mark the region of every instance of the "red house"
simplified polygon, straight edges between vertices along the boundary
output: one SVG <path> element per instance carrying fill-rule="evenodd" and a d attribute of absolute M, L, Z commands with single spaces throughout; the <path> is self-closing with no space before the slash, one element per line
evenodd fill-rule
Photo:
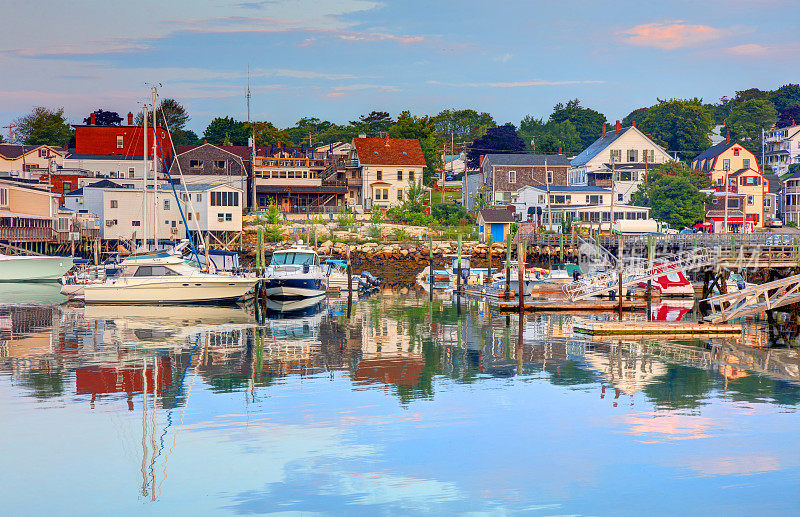
<path fill-rule="evenodd" d="M 127 156 L 143 156 L 144 136 L 143 127 L 133 125 L 133 114 L 129 112 L 127 118 L 128 125 L 118 126 L 100 126 L 95 124 L 95 114 L 90 114 L 90 125 L 75 125 L 75 148 L 74 153 L 78 155 Z M 172 162 L 172 144 L 169 131 L 159 126 L 154 133 L 158 136 L 157 155 L 165 157 L 167 166 Z M 148 155 L 152 157 L 152 150 L 154 132 L 152 127 L 148 126 L 147 130 L 148 146 Z"/>
<path fill-rule="evenodd" d="M 64 195 L 67 193 L 80 187 L 79 183 L 80 179 L 87 177 L 86 174 L 74 173 L 70 172 L 68 173 L 57 173 L 52 175 L 48 174 L 44 174 L 40 176 L 39 181 L 41 184 L 50 186 L 50 191 L 59 195 L 59 205 L 64 207 Z"/>

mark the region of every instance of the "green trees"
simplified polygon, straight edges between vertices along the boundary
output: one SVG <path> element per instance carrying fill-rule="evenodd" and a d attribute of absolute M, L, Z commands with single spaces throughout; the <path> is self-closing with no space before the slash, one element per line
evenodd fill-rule
<path fill-rule="evenodd" d="M 696 98 L 687 100 L 679 99 L 663 100 L 659 99 L 659 103 L 649 109 L 645 118 L 639 126 L 642 132 L 652 135 L 654 141 L 668 150 L 680 152 L 683 159 L 690 159 L 710 146 L 709 136 L 711 132 L 713 120 L 710 112 L 702 103 L 701 99 Z"/>
<path fill-rule="evenodd" d="M 651 171 L 646 179 L 632 196 L 631 203 L 635 205 L 651 207 L 651 217 L 668 223 L 675 228 L 690 226 L 701 220 L 704 215 L 704 206 L 707 200 L 707 196 L 698 190 L 709 187 L 709 179 L 703 172 L 687 169 L 677 162 L 668 162 Z"/>
<path fill-rule="evenodd" d="M 382 133 L 386 133 L 394 123 L 393 119 L 388 112 L 378 111 L 373 111 L 368 114 L 361 115 L 357 121 L 350 121 L 350 125 L 357 133 L 363 133 L 370 137 L 377 137 Z"/>
<path fill-rule="evenodd" d="M 573 123 L 569 120 L 558 123 L 550 121 L 545 123 L 540 119 L 536 119 L 528 114 L 520 123 L 518 133 L 525 143 L 526 147 L 538 153 L 557 153 L 560 147 L 566 155 L 578 154 L 583 148 L 581 137 Z M 535 146 L 530 145 L 532 140 Z"/>
<path fill-rule="evenodd" d="M 796 84 L 787 84 L 769 93 L 769 99 L 773 104 L 775 108 L 779 112 L 793 106 L 800 106 L 800 85 Z"/>
<path fill-rule="evenodd" d="M 564 104 L 560 103 L 556 104 L 550 117 L 549 122 L 559 124 L 566 121 L 570 121 L 580 136 L 581 144 L 581 150 L 587 147 L 602 135 L 602 124 L 606 122 L 606 117 L 601 113 L 589 108 L 582 107 L 579 99 L 573 99 Z"/>
<path fill-rule="evenodd" d="M 426 166 L 429 174 L 441 166 L 441 157 L 438 151 L 435 132 L 436 130 L 431 118 L 427 116 L 415 117 L 408 111 L 403 111 L 398 117 L 397 121 L 388 131 L 389 138 L 398 138 L 419 139 L 426 162 Z"/>
<path fill-rule="evenodd" d="M 634 110 L 625 117 L 621 122 L 622 126 L 631 126 L 634 121 L 639 122 L 643 121 L 649 111 L 649 107 L 637 108 L 639 109 Z"/>
<path fill-rule="evenodd" d="M 99 109 L 93 112 L 95 116 L 95 124 L 103 126 L 119 126 L 123 120 L 117 112 L 102 110 L 104 109 Z M 84 124 L 90 124 L 91 120 L 91 115 L 83 120 Z"/>
<path fill-rule="evenodd" d="M 248 141 L 248 130 L 246 122 L 235 121 L 232 117 L 216 117 L 211 122 L 204 132 L 203 138 L 213 145 L 247 145 Z"/>
<path fill-rule="evenodd" d="M 451 134 L 456 141 L 471 141 L 483 135 L 491 127 L 495 127 L 496 123 L 491 115 L 485 112 L 481 112 L 471 109 L 454 110 L 456 109 L 447 109 L 430 118 L 432 121 L 440 138 L 449 138 Z"/>
<path fill-rule="evenodd" d="M 742 145 L 759 157 L 761 150 L 761 131 L 772 127 L 776 119 L 777 113 L 771 101 L 760 99 L 751 99 L 741 103 L 732 110 L 726 122 L 726 130 L 731 132 Z"/>
<path fill-rule="evenodd" d="M 165 98 L 159 103 L 157 111 L 156 120 L 158 126 L 164 126 L 164 119 L 170 132 L 184 130 L 186 124 L 190 118 L 185 107 L 176 100 L 171 98 Z M 139 112 L 135 118 L 134 125 L 143 126 L 143 113 Z M 152 125 L 152 114 L 149 114 L 150 120 L 148 120 L 148 125 Z"/>
<path fill-rule="evenodd" d="M 18 137 L 24 144 L 37 145 L 66 146 L 74 134 L 73 130 L 64 115 L 64 108 L 52 109 L 44 107 L 36 107 L 27 115 L 17 119 L 14 123 Z"/>

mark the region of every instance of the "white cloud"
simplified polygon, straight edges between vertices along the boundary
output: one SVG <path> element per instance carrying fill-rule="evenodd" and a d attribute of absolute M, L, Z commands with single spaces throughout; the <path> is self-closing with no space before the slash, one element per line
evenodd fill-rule
<path fill-rule="evenodd" d="M 512 59 L 513 55 L 510 53 L 505 53 L 504 55 L 498 56 L 494 58 L 494 61 L 502 63 L 506 63 L 510 61 Z"/>

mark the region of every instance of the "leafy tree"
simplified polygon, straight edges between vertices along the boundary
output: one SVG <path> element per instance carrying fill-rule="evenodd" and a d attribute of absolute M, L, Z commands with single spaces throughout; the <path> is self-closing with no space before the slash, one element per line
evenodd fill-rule
<path fill-rule="evenodd" d="M 200 140 L 198 136 L 194 131 L 190 130 L 177 130 L 171 132 L 172 142 L 173 140 L 174 145 L 195 145 L 200 143 Z"/>
<path fill-rule="evenodd" d="M 634 110 L 625 117 L 620 123 L 624 126 L 631 126 L 634 120 L 638 123 L 644 120 L 649 110 L 649 107 L 637 108 L 639 109 Z"/>
<path fill-rule="evenodd" d="M 649 109 L 645 118 L 639 126 L 642 132 L 652 135 L 655 142 L 670 150 L 683 153 L 684 158 L 692 158 L 710 146 L 709 135 L 711 131 L 713 120 L 709 111 L 698 98 L 684 100 L 680 99 L 663 100 L 659 99 L 659 103 Z"/>
<path fill-rule="evenodd" d="M 117 112 L 102 110 L 104 109 L 99 109 L 93 112 L 95 116 L 95 124 L 102 126 L 119 126 L 123 119 Z M 90 124 L 91 120 L 91 115 L 84 119 L 84 124 Z"/>
<path fill-rule="evenodd" d="M 448 137 L 452 134 L 455 141 L 471 141 L 484 135 L 486 130 L 497 125 L 493 118 L 489 113 L 483 112 L 480 113 L 472 109 L 464 109 L 460 110 L 450 109 L 446 109 L 431 118 L 438 134 L 440 138 Z"/>
<path fill-rule="evenodd" d="M 525 143 L 517 134 L 515 126 L 510 123 L 488 129 L 484 135 L 474 140 L 470 145 L 467 154 L 467 167 L 477 169 L 480 165 L 480 156 L 491 153 L 523 153 L 525 148 Z"/>
<path fill-rule="evenodd" d="M 248 137 L 254 129 L 255 135 L 255 144 L 258 146 L 293 146 L 294 144 L 287 131 L 278 129 L 270 122 L 254 122 L 248 127 L 246 123 L 242 123 L 244 128 L 244 144 L 233 144 L 236 145 L 247 145 Z"/>
<path fill-rule="evenodd" d="M 668 223 L 673 227 L 691 226 L 704 217 L 704 206 L 707 201 L 707 196 L 698 190 L 709 187 L 709 177 L 701 171 L 684 168 L 682 164 L 670 161 L 650 171 L 647 177 L 632 196 L 631 203 L 635 205 L 651 207 L 651 217 Z"/>
<path fill-rule="evenodd" d="M 328 121 L 323 121 L 316 117 L 303 117 L 292 127 L 284 129 L 293 142 L 301 143 L 306 146 L 309 141 L 309 134 L 312 139 L 311 145 L 314 146 L 323 143 L 331 143 L 322 138 L 336 125 Z"/>
<path fill-rule="evenodd" d="M 768 99 L 773 103 L 776 110 L 781 111 L 792 106 L 800 106 L 800 85 L 796 84 L 787 84 L 769 93 Z"/>
<path fill-rule="evenodd" d="M 180 104 L 177 100 L 170 98 L 165 98 L 159 103 L 156 116 L 157 126 L 163 126 L 165 118 L 170 132 L 184 129 L 185 125 L 190 118 L 184 106 Z M 143 112 L 139 112 L 135 118 L 134 125 L 143 126 Z M 152 113 L 148 113 L 148 125 L 152 125 Z"/>
<path fill-rule="evenodd" d="M 4 137 L 1 133 L 0 136 L 0 144 L 5 143 Z"/>
<path fill-rule="evenodd" d="M 75 133 L 64 116 L 64 108 L 52 109 L 44 107 L 36 107 L 27 115 L 17 119 L 14 123 L 18 137 L 24 144 L 35 145 L 49 145 L 56 146 L 67 145 Z"/>
<path fill-rule="evenodd" d="M 578 154 L 583 148 L 580 135 L 574 125 L 569 119 L 560 123 L 550 122 L 545 123 L 540 119 L 535 119 L 528 114 L 521 122 L 518 133 L 525 143 L 527 149 L 540 153 L 557 153 L 560 147 L 566 155 Z M 532 140 L 535 144 L 535 148 L 529 144 Z"/>
<path fill-rule="evenodd" d="M 398 117 L 397 122 L 387 132 L 391 138 L 401 138 L 418 139 L 420 143 L 426 162 L 426 166 L 429 172 L 441 167 L 441 157 L 438 152 L 435 135 L 435 127 L 430 117 L 426 116 L 419 117 L 415 117 L 408 111 L 403 111 Z"/>
<path fill-rule="evenodd" d="M 762 130 L 771 128 L 776 118 L 776 111 L 771 101 L 760 99 L 751 99 L 741 103 L 732 110 L 727 120 L 726 130 L 731 132 L 740 143 L 756 155 L 760 155 Z"/>
<path fill-rule="evenodd" d="M 363 133 L 369 136 L 379 136 L 379 134 L 387 132 L 394 123 L 393 119 L 388 112 L 377 111 L 373 111 L 368 114 L 359 116 L 359 120 L 350 122 L 350 126 L 358 133 Z"/>
<path fill-rule="evenodd" d="M 404 210 L 416 212 L 423 212 L 425 208 L 424 204 L 427 194 L 427 190 L 423 185 L 422 181 L 420 180 L 411 183 L 410 187 L 406 192 L 404 201 L 402 206 Z"/>
<path fill-rule="evenodd" d="M 568 120 L 572 123 L 580 136 L 582 149 L 587 147 L 602 135 L 602 124 L 606 122 L 606 117 L 601 113 L 589 108 L 582 107 L 578 99 L 573 99 L 564 104 L 560 103 L 556 104 L 548 121 L 555 123 L 561 123 Z"/>
<path fill-rule="evenodd" d="M 249 134 L 247 124 L 244 122 L 237 121 L 230 117 L 215 117 L 204 131 L 203 138 L 214 145 L 247 145 Z"/>
<path fill-rule="evenodd" d="M 781 128 L 788 127 L 794 124 L 800 124 L 800 104 L 795 106 L 791 106 L 783 109 L 778 116 L 778 119 L 776 123 L 776 127 Z"/>

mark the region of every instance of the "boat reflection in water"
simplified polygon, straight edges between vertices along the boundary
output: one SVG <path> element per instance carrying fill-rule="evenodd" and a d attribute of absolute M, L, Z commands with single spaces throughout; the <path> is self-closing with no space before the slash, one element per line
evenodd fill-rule
<path fill-rule="evenodd" d="M 132 513 L 146 501 L 158 512 L 208 513 L 209 508 L 245 513 L 274 511 L 345 513 L 458 513 L 464 510 L 521 512 L 541 505 L 565 513 L 614 513 L 622 507 L 655 513 L 719 511 L 764 503 L 763 490 L 727 492 L 725 503 L 704 497 L 746 475 L 749 486 L 769 485 L 769 508 L 792 509 L 797 472 L 790 461 L 796 449 L 800 376 L 797 350 L 749 348 L 758 332 L 750 327 L 741 337 L 706 341 L 596 339 L 571 333 L 572 314 L 506 316 L 477 301 L 455 302 L 414 294 L 380 294 L 353 303 L 323 297 L 278 306 L 240 307 L 0 305 L 0 393 L 7 425 L 0 429 L 0 439 L 11 444 L 0 463 L 15 474 L 3 478 L 8 514 L 55 511 L 71 500 L 77 513 L 93 494 L 113 494 L 113 505 Z M 62 488 L 34 503 L 23 493 L 31 483 Z M 90 484 L 73 481 L 66 473 L 94 472 L 101 453 L 105 475 L 92 475 Z M 685 490 L 705 494 L 686 503 Z M 613 472 L 615 476 L 583 476 L 582 472 Z M 615 495 L 620 479 L 632 489 Z M 49 428 L 56 429 L 45 442 L 37 438 Z M 663 504 L 645 494 L 665 493 Z M 475 448 L 475 436 L 493 436 Z"/>

